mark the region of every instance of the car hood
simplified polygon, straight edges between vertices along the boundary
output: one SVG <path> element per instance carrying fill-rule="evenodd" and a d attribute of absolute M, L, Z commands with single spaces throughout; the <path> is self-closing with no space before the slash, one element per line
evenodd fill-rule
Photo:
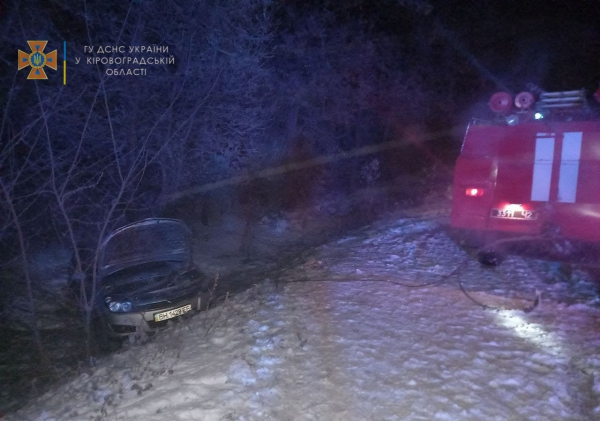
<path fill-rule="evenodd" d="M 102 243 L 100 249 L 99 272 L 101 278 L 130 267 L 153 262 L 179 262 L 183 264 L 191 264 L 191 232 L 182 221 L 172 219 L 156 218 L 150 218 L 121 227 L 110 234 Z"/>

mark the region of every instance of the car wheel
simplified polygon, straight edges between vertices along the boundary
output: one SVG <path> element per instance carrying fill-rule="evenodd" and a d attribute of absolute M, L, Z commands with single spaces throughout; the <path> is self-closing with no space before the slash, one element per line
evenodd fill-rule
<path fill-rule="evenodd" d="M 101 353 L 111 353 L 116 351 L 121 348 L 123 342 L 123 338 L 113 334 L 104 315 L 100 313 L 95 314 L 92 320 L 92 330 L 97 349 Z"/>

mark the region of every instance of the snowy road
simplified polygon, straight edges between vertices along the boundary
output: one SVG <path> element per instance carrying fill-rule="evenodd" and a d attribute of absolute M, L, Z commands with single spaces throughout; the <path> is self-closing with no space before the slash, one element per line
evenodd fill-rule
<path fill-rule="evenodd" d="M 554 282 L 553 265 L 513 257 L 497 270 L 485 270 L 472 261 L 458 275 L 476 299 L 500 310 L 483 310 L 461 294 L 453 277 L 423 288 L 408 288 L 376 280 L 390 280 L 414 285 L 437 281 L 458 266 L 467 257 L 433 221 L 401 220 L 364 229 L 355 235 L 315 249 L 300 264 L 287 270 L 281 278 L 261 284 L 212 310 L 169 329 L 144 346 L 135 346 L 111 357 L 90 371 L 6 419 L 43 421 L 82 420 L 214 420 L 343 421 L 362 420 L 600 420 L 600 314 L 594 289 L 584 276 L 575 275 L 571 282 Z M 531 313 L 523 313 L 539 290 L 543 303 Z"/>

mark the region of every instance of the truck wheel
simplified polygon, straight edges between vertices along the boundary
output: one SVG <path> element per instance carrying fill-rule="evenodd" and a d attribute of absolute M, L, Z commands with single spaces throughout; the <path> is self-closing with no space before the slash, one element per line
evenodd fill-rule
<path fill-rule="evenodd" d="M 498 252 L 494 251 L 480 251 L 477 256 L 479 261 L 482 265 L 490 267 L 494 267 L 500 264 L 502 260 L 502 256 Z"/>

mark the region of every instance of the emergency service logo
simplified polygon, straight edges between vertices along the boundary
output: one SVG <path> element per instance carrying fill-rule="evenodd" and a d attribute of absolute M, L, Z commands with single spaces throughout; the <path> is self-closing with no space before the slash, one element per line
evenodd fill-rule
<path fill-rule="evenodd" d="M 44 80 L 48 79 L 44 69 L 45 66 L 57 71 L 57 49 L 47 54 L 44 54 L 44 50 L 48 42 L 49 41 L 27 41 L 31 51 L 29 54 L 18 49 L 18 71 L 26 67 L 31 66 L 31 70 L 28 76 L 28 79 L 40 80 Z"/>

